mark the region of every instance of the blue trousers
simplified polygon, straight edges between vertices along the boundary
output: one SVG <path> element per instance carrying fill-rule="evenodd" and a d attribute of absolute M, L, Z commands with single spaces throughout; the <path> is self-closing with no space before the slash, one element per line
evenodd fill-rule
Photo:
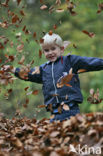
<path fill-rule="evenodd" d="M 80 111 L 79 107 L 77 103 L 76 103 L 70 107 L 70 110 L 62 110 L 62 113 L 51 113 L 54 114 L 54 118 L 50 119 L 50 123 L 51 122 L 59 120 L 62 121 L 66 119 L 70 119 L 71 116 L 75 116 L 76 114 L 80 113 Z"/>

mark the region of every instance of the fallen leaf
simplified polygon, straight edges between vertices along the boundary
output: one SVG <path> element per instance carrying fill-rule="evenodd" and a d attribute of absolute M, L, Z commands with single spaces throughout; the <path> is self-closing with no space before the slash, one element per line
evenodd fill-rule
<path fill-rule="evenodd" d="M 81 31 L 86 34 L 90 37 L 92 38 L 96 35 L 92 32 L 89 32 L 85 30 Z"/>
<path fill-rule="evenodd" d="M 16 49 L 20 54 L 23 50 L 24 46 L 23 42 L 22 44 L 18 45 Z"/>
<path fill-rule="evenodd" d="M 47 5 L 43 5 L 39 8 L 42 10 L 44 10 L 48 8 Z"/>
<path fill-rule="evenodd" d="M 54 29 L 57 29 L 57 25 L 55 23 L 53 26 Z"/>
<path fill-rule="evenodd" d="M 59 131 L 53 131 L 50 135 L 50 137 L 54 138 L 58 136 L 60 133 Z"/>
<path fill-rule="evenodd" d="M 64 103 L 62 107 L 63 107 L 64 110 L 70 110 L 69 106 L 68 105 Z"/>
<path fill-rule="evenodd" d="M 18 63 L 19 64 L 23 64 L 25 60 L 25 56 L 23 55 Z"/>
<path fill-rule="evenodd" d="M 8 92 L 9 94 L 13 91 L 12 88 L 7 90 L 9 91 Z"/>
<path fill-rule="evenodd" d="M 17 4 L 19 5 L 21 1 L 22 0 L 17 0 Z"/>
<path fill-rule="evenodd" d="M 23 16 L 25 16 L 25 14 L 23 10 L 20 10 L 20 14 Z"/>
<path fill-rule="evenodd" d="M 62 106 L 60 104 L 58 107 L 58 111 L 61 115 L 62 111 Z"/>
<path fill-rule="evenodd" d="M 33 35 L 34 38 L 36 38 L 36 32 L 34 32 Z"/>
<path fill-rule="evenodd" d="M 58 9 L 56 9 L 57 14 L 58 13 L 60 13 L 64 12 L 64 9 L 60 8 Z"/>
<path fill-rule="evenodd" d="M 41 44 L 45 41 L 44 40 L 43 38 L 40 38 L 40 42 Z"/>
<path fill-rule="evenodd" d="M 58 80 L 57 85 L 57 87 L 60 88 L 64 86 L 65 85 L 69 87 L 73 87 L 69 84 L 68 84 L 71 80 L 73 76 L 72 71 L 72 67 L 69 72 L 70 73 L 65 76 L 63 76 Z"/>
<path fill-rule="evenodd" d="M 47 107 L 47 108 L 51 113 L 53 111 L 52 104 L 49 104 Z"/>
<path fill-rule="evenodd" d="M 92 90 L 91 88 L 90 93 L 90 94 L 88 98 L 87 97 L 87 101 L 91 103 L 92 104 L 98 104 L 102 102 L 103 100 L 103 98 L 98 97 L 100 96 L 99 93 L 99 89 L 97 89 L 96 93 L 93 88 Z"/>
<path fill-rule="evenodd" d="M 19 22 L 19 17 L 16 15 L 15 14 L 12 18 L 12 22 L 13 24 L 17 22 L 18 20 Z"/>
<path fill-rule="evenodd" d="M 2 43 L 0 43 L 0 49 L 4 49 L 4 47 Z"/>
<path fill-rule="evenodd" d="M 71 120 L 65 120 L 67 121 L 63 121 L 62 128 L 65 129 L 67 127 L 71 126 Z"/>
<path fill-rule="evenodd" d="M 37 90 L 35 90 L 31 93 L 34 95 L 38 95 L 39 91 Z"/>
<path fill-rule="evenodd" d="M 2 59 L 0 59 L 0 64 L 2 61 Z"/>
<path fill-rule="evenodd" d="M 43 3 L 43 0 L 40 0 L 40 3 Z"/>
<path fill-rule="evenodd" d="M 65 84 L 66 86 L 71 87 L 73 87 L 69 84 Z"/>
<path fill-rule="evenodd" d="M 51 12 L 55 11 L 55 6 L 53 4 L 51 7 L 50 5 L 49 12 L 49 13 L 53 13 Z"/>
<path fill-rule="evenodd" d="M 27 30 L 26 29 L 26 25 L 25 25 L 22 30 L 23 31 Z"/>
<path fill-rule="evenodd" d="M 73 46 L 74 48 L 78 48 L 77 47 L 74 43 Z"/>
<path fill-rule="evenodd" d="M 47 106 L 45 105 L 38 105 L 38 108 L 45 108 Z"/>
<path fill-rule="evenodd" d="M 39 48 L 39 58 L 43 57 L 42 56 L 42 52 Z"/>
<path fill-rule="evenodd" d="M 15 145 L 15 146 L 20 148 L 23 147 L 23 143 L 20 141 L 21 140 L 15 137 L 12 137 L 11 140 L 12 144 Z"/>
<path fill-rule="evenodd" d="M 79 69 L 77 72 L 78 74 L 83 73 L 87 71 L 86 69 Z"/>
<path fill-rule="evenodd" d="M 26 91 L 30 88 L 28 87 L 24 88 L 24 90 Z"/>
<path fill-rule="evenodd" d="M 101 13 L 102 10 L 103 12 L 103 3 L 100 3 L 99 6 L 99 10 L 98 8 L 97 13 Z"/>
<path fill-rule="evenodd" d="M 55 2 L 56 5 L 61 5 L 61 0 L 56 0 L 56 4 Z"/>
<path fill-rule="evenodd" d="M 67 8 L 72 16 L 78 15 L 77 14 L 73 9 L 76 7 L 74 3 L 73 2 L 69 2 Z"/>

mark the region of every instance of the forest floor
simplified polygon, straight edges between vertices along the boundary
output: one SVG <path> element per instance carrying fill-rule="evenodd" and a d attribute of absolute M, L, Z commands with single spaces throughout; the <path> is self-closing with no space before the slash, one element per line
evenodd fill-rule
<path fill-rule="evenodd" d="M 59 121 L 51 123 L 50 124 L 49 119 L 36 120 L 35 118 L 31 119 L 30 119 L 26 117 L 23 118 L 19 117 L 15 117 L 11 119 L 6 119 L 5 117 L 1 116 L 0 117 L 0 156 L 85 156 L 103 156 L 103 113 L 101 112 L 96 112 L 98 113 L 79 114 L 74 117 L 71 117 L 71 119 L 60 122 Z"/>

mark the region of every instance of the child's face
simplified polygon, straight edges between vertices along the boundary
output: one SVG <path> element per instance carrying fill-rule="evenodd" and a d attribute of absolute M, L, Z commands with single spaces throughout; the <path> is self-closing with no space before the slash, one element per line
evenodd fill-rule
<path fill-rule="evenodd" d="M 50 62 L 55 62 L 59 56 L 62 56 L 60 55 L 64 52 L 63 48 L 61 48 L 57 45 L 54 44 L 50 45 L 46 45 L 42 47 L 43 49 L 44 54 L 47 60 L 52 61 Z"/>

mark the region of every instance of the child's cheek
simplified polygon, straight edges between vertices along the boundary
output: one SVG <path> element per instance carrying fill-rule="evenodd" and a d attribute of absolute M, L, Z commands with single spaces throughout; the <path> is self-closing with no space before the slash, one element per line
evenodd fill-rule
<path fill-rule="evenodd" d="M 45 59 L 48 59 L 48 55 L 44 56 L 47 58 Z"/>

